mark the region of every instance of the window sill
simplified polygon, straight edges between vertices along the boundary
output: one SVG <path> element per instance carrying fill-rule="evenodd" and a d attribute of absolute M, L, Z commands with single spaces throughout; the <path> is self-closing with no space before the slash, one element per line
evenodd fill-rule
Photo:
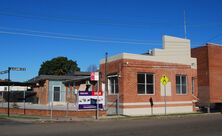
<path fill-rule="evenodd" d="M 139 96 L 154 96 L 156 94 L 136 94 Z"/>
<path fill-rule="evenodd" d="M 175 94 L 178 96 L 184 96 L 189 94 L 187 93 L 185 94 Z"/>
<path fill-rule="evenodd" d="M 117 94 L 107 94 L 110 96 L 115 96 L 119 94 Z"/>

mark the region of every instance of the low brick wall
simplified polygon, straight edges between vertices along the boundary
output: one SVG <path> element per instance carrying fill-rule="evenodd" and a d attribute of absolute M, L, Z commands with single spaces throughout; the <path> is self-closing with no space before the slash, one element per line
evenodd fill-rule
<path fill-rule="evenodd" d="M 90 117 L 94 117 L 96 116 L 96 112 L 95 110 L 85 111 L 70 111 L 66 112 L 68 111 L 58 110 L 53 110 L 53 117 L 67 117 L 65 116 L 72 117 L 78 117 L 83 118 Z M 25 109 L 25 110 L 24 112 L 24 109 L 10 108 L 10 114 L 17 114 L 24 115 L 24 113 L 26 114 L 25 115 L 42 116 L 49 116 L 51 115 L 51 111 L 49 110 L 33 109 Z M 8 114 L 6 113 L 8 113 L 8 109 L 6 108 L 0 108 L 0 113 Z M 99 111 L 99 116 L 106 116 L 106 111 Z"/>

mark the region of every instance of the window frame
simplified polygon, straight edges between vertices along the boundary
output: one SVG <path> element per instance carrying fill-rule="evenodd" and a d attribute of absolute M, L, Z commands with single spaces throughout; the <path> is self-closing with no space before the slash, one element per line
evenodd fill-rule
<path fill-rule="evenodd" d="M 195 85 L 196 85 L 195 81 L 195 77 L 192 77 L 192 84 L 191 82 L 192 86 L 192 90 L 191 91 L 192 95 L 195 95 Z"/>
<path fill-rule="evenodd" d="M 175 78 L 176 88 L 176 95 L 187 95 L 188 93 L 188 76 L 184 74 L 176 74 Z M 182 77 L 185 77 L 186 81 L 185 79 L 186 83 L 185 85 L 186 85 L 185 89 L 186 87 L 186 93 L 183 93 L 183 88 Z M 181 93 L 177 93 L 177 84 L 178 86 L 177 81 L 177 76 L 181 77 L 180 78 L 180 79 L 179 83 L 180 81 L 179 85 L 180 89 L 179 92 Z"/>
<path fill-rule="evenodd" d="M 118 95 L 119 93 L 119 76 L 116 74 L 112 74 L 114 75 L 109 75 L 107 76 L 108 82 L 108 95 Z M 113 89 L 111 87 L 110 78 L 115 78 L 116 77 L 117 78 L 117 82 L 114 82 L 114 90 L 113 94 L 111 89 Z M 117 83 L 118 90 L 118 94 L 116 91 L 116 87 L 115 89 L 116 86 L 116 83 Z M 116 81 L 115 79 L 114 81 Z"/>
<path fill-rule="evenodd" d="M 61 85 L 53 85 L 52 90 L 53 88 L 53 96 L 52 94 L 53 98 L 53 100 L 52 98 L 53 102 L 61 102 Z M 59 87 L 60 91 L 59 89 L 59 101 L 55 101 L 54 97 L 55 98 L 54 94 L 55 96 L 55 87 Z"/>
<path fill-rule="evenodd" d="M 155 95 L 155 74 L 154 73 L 146 72 L 138 72 L 137 75 L 137 95 Z M 144 79 L 145 79 L 144 83 L 145 89 L 143 94 L 139 93 L 138 90 L 138 84 L 142 84 L 143 83 L 138 83 L 138 76 L 139 74 L 143 74 L 145 76 Z M 153 93 L 147 93 L 147 85 L 151 85 L 150 84 L 153 86 Z M 153 77 L 153 81 L 152 83 L 153 84 L 147 82 L 147 75 L 152 75 Z"/>

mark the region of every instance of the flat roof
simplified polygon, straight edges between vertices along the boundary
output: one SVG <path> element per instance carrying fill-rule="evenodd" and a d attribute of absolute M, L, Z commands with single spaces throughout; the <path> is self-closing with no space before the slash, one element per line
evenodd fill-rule
<path fill-rule="evenodd" d="M 6 82 L 0 82 L 0 86 L 8 86 L 8 84 L 11 86 L 32 86 L 33 84 L 32 83 L 22 82 L 9 82 L 9 84 L 7 80 Z"/>

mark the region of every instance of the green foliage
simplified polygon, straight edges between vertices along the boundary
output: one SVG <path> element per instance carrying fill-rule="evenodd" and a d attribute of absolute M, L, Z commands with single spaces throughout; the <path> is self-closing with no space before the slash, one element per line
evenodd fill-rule
<path fill-rule="evenodd" d="M 77 64 L 77 62 L 72 60 L 68 60 L 68 58 L 66 57 L 56 57 L 58 58 L 54 58 L 50 60 L 48 60 L 46 61 L 41 64 L 41 67 L 39 71 L 39 75 L 64 75 L 75 72 L 76 71 L 80 71 L 80 69 Z"/>

